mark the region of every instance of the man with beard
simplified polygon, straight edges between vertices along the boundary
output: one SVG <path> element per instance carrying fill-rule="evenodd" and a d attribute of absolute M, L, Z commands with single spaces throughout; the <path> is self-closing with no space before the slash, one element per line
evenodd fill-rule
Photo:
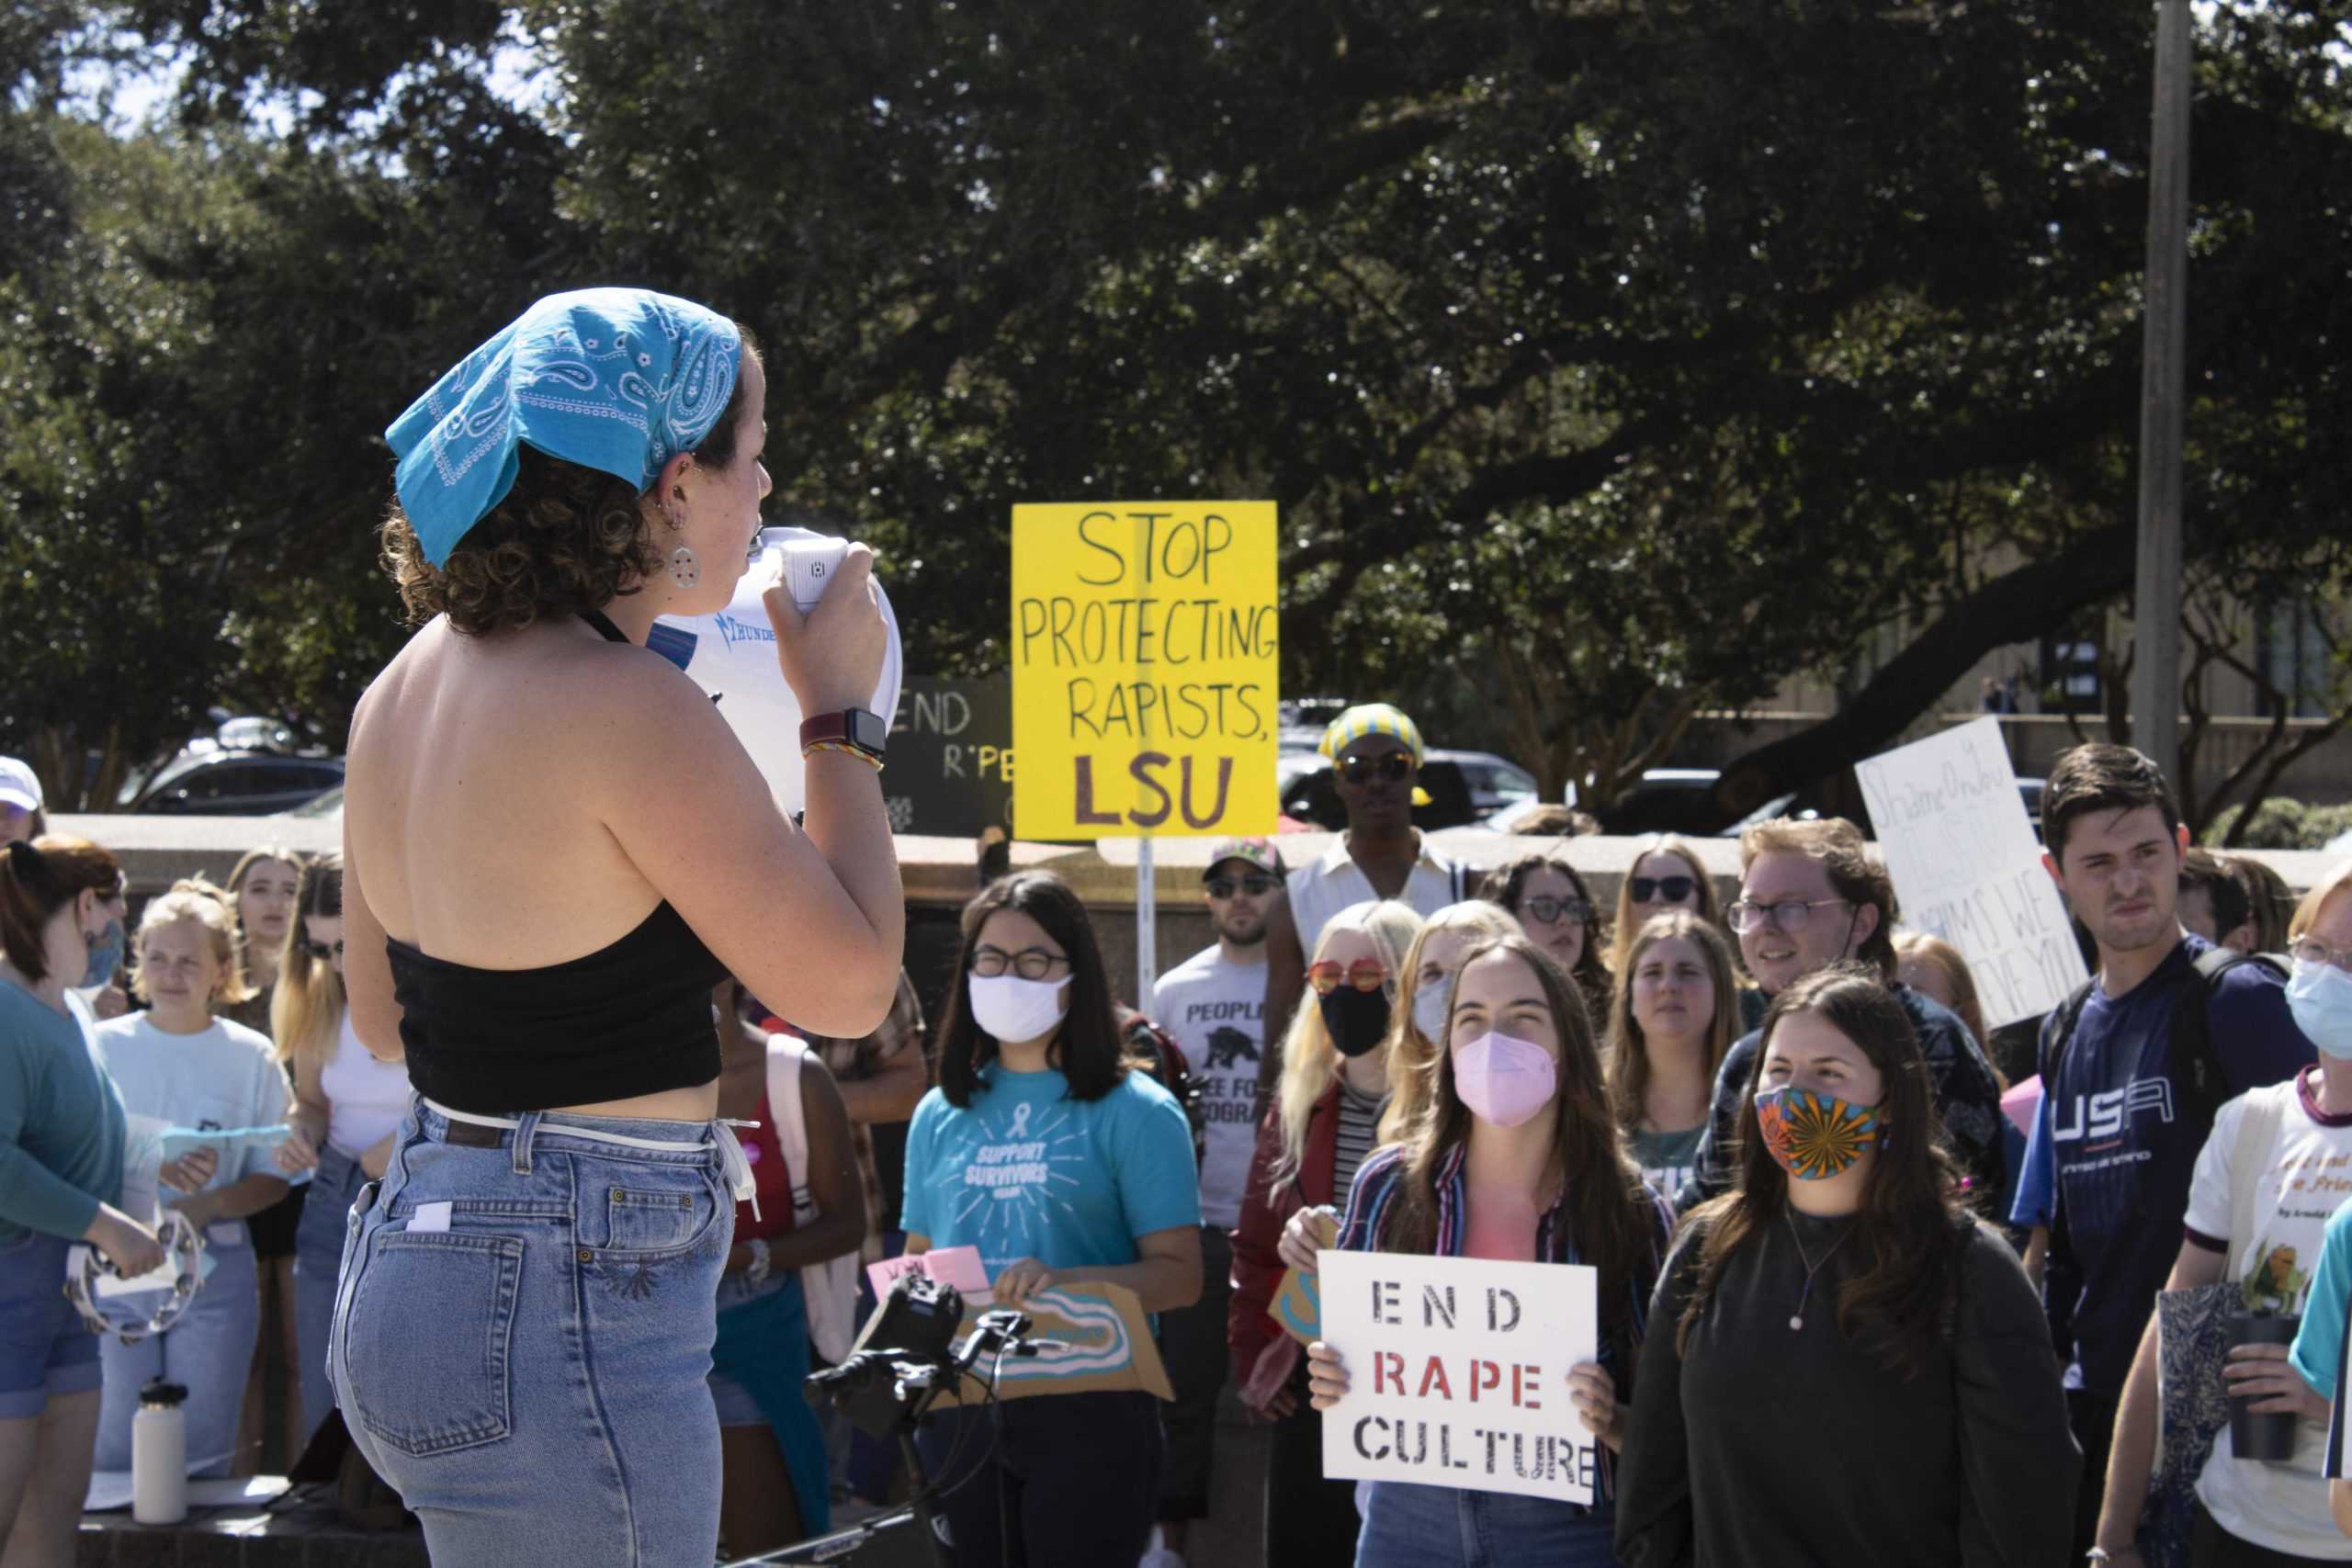
<path fill-rule="evenodd" d="M 2098 964 L 2093 981 L 2051 1014 L 2039 1048 L 2045 1090 L 2029 1163 L 2047 1153 L 2055 1173 L 2044 1299 L 2084 1461 L 2076 1523 L 2077 1551 L 2093 1549 L 2119 1401 L 2154 1301 L 2180 1248 L 2194 1167 L 2222 1100 L 2292 1077 L 2314 1059 L 2313 1048 L 2292 1021 L 2279 972 L 2264 962 L 2228 953 L 2182 929 L 2177 907 L 2188 833 L 2154 761 L 2130 747 L 2094 742 L 2061 754 L 2044 790 L 2045 866 L 2096 942 Z"/>
<path fill-rule="evenodd" d="M 1230 1287 L 1229 1232 L 1237 1224 L 1254 1145 L 1252 1112 L 1264 1043 L 1265 957 L 1268 915 L 1283 886 L 1283 863 L 1272 840 L 1229 840 L 1215 846 L 1204 877 L 1205 902 L 1217 942 L 1158 979 L 1150 1014 L 1180 1044 L 1200 1089 L 1206 1134 L 1201 1169 L 1203 1290 L 1196 1304 L 1160 1314 L 1160 1349 L 1177 1397 L 1163 1412 L 1168 1452 L 1159 1505 L 1163 1546 L 1145 1564 L 1159 1568 L 1181 1558 L 1190 1520 L 1207 1516 L 1216 1410 L 1227 1371 L 1226 1320 Z"/>

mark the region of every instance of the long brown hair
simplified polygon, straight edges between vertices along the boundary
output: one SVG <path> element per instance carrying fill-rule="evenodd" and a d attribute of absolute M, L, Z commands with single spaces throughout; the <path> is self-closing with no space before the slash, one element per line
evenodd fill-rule
<path fill-rule="evenodd" d="M 1480 897 L 1502 907 L 1525 927 L 1521 908 L 1527 882 L 1537 871 L 1549 870 L 1563 875 L 1588 909 L 1583 924 L 1583 942 L 1572 976 L 1585 998 L 1589 1021 L 1597 1030 L 1606 1018 L 1611 994 L 1611 978 L 1602 949 L 1607 933 L 1597 903 L 1583 877 L 1566 859 L 1555 853 L 1538 852 L 1523 855 L 1489 873 L 1480 886 Z"/>
<path fill-rule="evenodd" d="M 1705 1047 L 1705 1066 L 1710 1082 L 1739 1030 L 1736 974 L 1728 945 L 1719 929 L 1703 916 L 1679 908 L 1652 917 L 1637 934 L 1627 953 L 1626 965 L 1618 982 L 1610 1021 L 1608 1082 L 1612 1109 L 1621 1127 L 1629 1133 L 1638 1130 L 1645 1119 L 1651 1066 L 1645 1035 L 1633 1013 L 1634 977 L 1645 952 L 1658 942 L 1678 938 L 1692 942 L 1702 953 L 1713 993 Z"/>
<path fill-rule="evenodd" d="M 1637 844 L 1625 875 L 1620 879 L 1612 925 L 1613 945 L 1608 962 L 1610 974 L 1622 979 L 1630 963 L 1632 943 L 1640 931 L 1633 919 L 1634 904 L 1631 886 L 1634 871 L 1652 854 L 1668 854 L 1680 860 L 1689 867 L 1696 884 L 1696 913 L 1706 921 L 1721 929 L 1724 922 L 1719 892 L 1694 847 L 1679 835 L 1653 834 Z"/>
<path fill-rule="evenodd" d="M 980 1085 L 978 1072 L 998 1055 L 999 1043 L 981 1029 L 969 1005 L 967 984 L 972 958 L 988 919 L 999 910 L 1012 909 L 1032 918 L 1063 950 L 1070 965 L 1069 1003 L 1049 1054 L 1050 1064 L 1065 1075 L 1070 1100 L 1095 1100 L 1120 1086 L 1133 1066 L 1120 1035 L 1114 998 L 1098 941 L 1085 906 L 1069 885 L 1051 871 L 1023 871 L 997 879 L 967 904 L 961 915 L 961 940 L 947 1003 L 940 1023 L 935 1055 L 939 1089 L 949 1105 L 967 1109 Z"/>
<path fill-rule="evenodd" d="M 1655 1211 L 1608 1106 L 1595 1043 L 1582 994 L 1571 976 L 1524 935 L 1506 935 L 1480 942 L 1464 953 L 1456 978 L 1483 959 L 1504 954 L 1522 962 L 1537 978 L 1554 1019 L 1560 1045 L 1554 1111 L 1553 1156 L 1564 1171 L 1563 1196 L 1578 1257 L 1600 1270 L 1603 1334 L 1614 1340 L 1623 1338 L 1628 1303 L 1623 1286 L 1648 1266 Z M 1426 1255 L 1434 1250 L 1438 1233 L 1438 1172 L 1449 1154 L 1469 1138 L 1474 1117 L 1457 1092 L 1449 1039 L 1434 1056 L 1430 1100 L 1414 1125 L 1406 1130 L 1397 1199 L 1387 1207 L 1374 1244 L 1377 1250 Z"/>
<path fill-rule="evenodd" d="M 24 978 L 37 984 L 49 978 L 44 931 L 51 919 L 84 891 L 95 891 L 102 900 L 117 897 L 123 890 L 125 876 L 113 853 L 94 842 L 68 835 L 44 835 L 30 841 L 17 840 L 0 850 L 0 951 Z M 65 977 L 68 986 L 79 984 L 79 974 Z"/>
<path fill-rule="evenodd" d="M 1871 1339 L 1889 1369 L 1916 1376 L 1934 1352 L 1961 1248 L 1974 1224 L 1958 1198 L 1958 1171 L 1943 1147 L 1922 1051 L 1907 1017 L 1872 966 L 1842 962 L 1812 973 L 1778 994 L 1766 1017 L 1738 1122 L 1739 1187 L 1693 1211 L 1687 1223 L 1701 1235 L 1698 1273 L 1678 1330 L 1684 1354 L 1733 1255 L 1765 1227 L 1779 1223 L 1788 1202 L 1788 1176 L 1765 1147 L 1758 1125 L 1754 1094 L 1774 1032 L 1783 1020 L 1797 1013 L 1815 1013 L 1858 1046 L 1883 1076 L 1879 1119 L 1884 1133 L 1866 1174 L 1862 1200 L 1850 1233 L 1860 1266 L 1838 1290 L 1837 1321 L 1848 1339 Z"/>

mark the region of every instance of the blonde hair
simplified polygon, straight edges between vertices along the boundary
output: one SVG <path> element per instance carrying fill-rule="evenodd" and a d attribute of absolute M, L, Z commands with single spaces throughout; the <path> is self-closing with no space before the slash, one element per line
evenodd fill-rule
<path fill-rule="evenodd" d="M 1944 977 L 1954 998 L 1951 1010 L 1959 1016 L 1981 1047 L 1987 1043 L 1988 1034 L 1984 1019 L 1980 997 L 1965 958 L 1953 945 L 1930 933 L 1907 931 L 1897 933 L 1893 943 L 1898 959 L 1916 958 L 1935 967 Z"/>
<path fill-rule="evenodd" d="M 175 882 L 169 891 L 147 905 L 139 922 L 135 948 L 140 947 L 150 931 L 173 924 L 190 922 L 201 926 L 209 935 L 221 973 L 208 1001 L 208 1008 L 240 1005 L 256 994 L 247 979 L 243 942 L 229 895 L 202 877 Z M 130 985 L 139 1000 L 153 1005 L 142 966 L 134 970 Z"/>
<path fill-rule="evenodd" d="M 1646 1036 L 1633 1014 L 1633 977 L 1645 952 L 1660 942 L 1680 938 L 1696 945 L 1710 974 L 1713 1004 L 1706 1042 L 1705 1066 L 1711 1081 L 1740 1027 L 1735 972 L 1729 944 L 1715 923 L 1688 909 L 1678 908 L 1652 916 L 1633 937 L 1614 994 L 1606 1048 L 1607 1086 L 1612 1111 L 1624 1132 L 1638 1131 L 1646 1113 L 1646 1095 L 1651 1074 Z"/>
<path fill-rule="evenodd" d="M 330 852 L 302 867 L 295 919 L 290 922 L 280 955 L 279 973 L 271 998 L 271 1030 L 281 1062 L 301 1062 L 331 1055 L 340 1031 L 345 1002 L 344 985 L 331 960 L 312 957 L 308 951 L 307 919 L 313 917 L 340 919 L 343 914 L 343 860 L 340 852 Z"/>
<path fill-rule="evenodd" d="M 1284 1038 L 1275 1100 L 1283 1149 L 1271 1174 L 1275 1183 L 1287 1180 L 1297 1172 L 1303 1158 L 1306 1130 L 1315 1106 L 1339 1079 L 1341 1059 L 1328 1032 L 1311 991 L 1302 994 Z M 1410 907 L 1396 900 L 1363 901 L 1340 910 L 1326 923 L 1310 963 L 1320 961 L 1338 931 L 1352 931 L 1366 934 L 1391 975 L 1384 986 L 1391 1005 L 1390 1030 L 1379 1048 L 1386 1053 L 1396 1038 L 1397 1019 L 1404 1011 L 1398 998 L 1406 976 L 1407 953 L 1414 948 L 1422 919 Z"/>
<path fill-rule="evenodd" d="M 1632 881 L 1643 860 L 1653 854 L 1669 854 L 1688 864 L 1696 882 L 1698 916 L 1719 928 L 1724 922 L 1718 890 L 1694 847 L 1680 836 L 1659 833 L 1649 836 L 1638 844 L 1624 876 L 1620 879 L 1615 912 L 1611 926 L 1612 942 L 1608 963 L 1609 972 L 1621 987 L 1640 931 L 1633 918 Z"/>
<path fill-rule="evenodd" d="M 1425 1110 L 1430 1096 L 1430 1069 L 1445 1041 L 1430 1041 L 1422 1034 L 1413 1014 L 1427 943 L 1440 932 L 1461 931 L 1487 941 L 1524 934 L 1519 920 L 1500 904 L 1478 898 L 1447 906 L 1431 914 L 1416 935 L 1404 963 L 1402 987 L 1396 1006 L 1388 1061 L 1390 1101 L 1375 1134 L 1381 1143 L 1400 1141 Z"/>
<path fill-rule="evenodd" d="M 2287 939 L 2290 945 L 2301 940 L 2315 925 L 2325 904 L 2336 895 L 2352 890 L 2352 862 L 2348 862 L 2324 881 L 2315 884 L 2304 896 L 2295 909 L 2289 925 Z"/>

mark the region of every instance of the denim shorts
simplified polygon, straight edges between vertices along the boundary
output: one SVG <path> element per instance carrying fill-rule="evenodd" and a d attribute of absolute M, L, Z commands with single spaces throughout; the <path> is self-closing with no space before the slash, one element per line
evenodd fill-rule
<path fill-rule="evenodd" d="M 97 1391 L 102 1380 L 98 1341 L 65 1296 L 66 1261 L 73 1241 L 34 1231 L 13 1242 L 0 1245 L 0 1419 L 22 1419 L 41 1416 L 51 1398 Z"/>
<path fill-rule="evenodd" d="M 422 1519 L 432 1560 L 445 1568 L 536 1562 L 705 1568 L 716 1560 L 720 1472 L 718 1428 L 707 1384 L 718 1281 L 730 1243 L 735 1208 L 723 1172 L 718 1124 L 523 1112 L 511 1131 L 452 1122 L 419 1100 L 404 1122 L 384 1179 L 362 1187 L 348 1221 L 328 1355 L 337 1399 L 360 1452 Z M 566 1129 L 705 1146 L 670 1151 L 623 1146 Z"/>

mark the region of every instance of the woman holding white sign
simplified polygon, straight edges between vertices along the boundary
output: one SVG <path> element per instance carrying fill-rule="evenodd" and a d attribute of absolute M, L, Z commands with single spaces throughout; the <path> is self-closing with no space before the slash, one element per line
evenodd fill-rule
<path fill-rule="evenodd" d="M 2041 1307 L 2008 1246 L 1966 1211 L 1932 1111 L 1927 1066 L 1909 1021 L 1873 969 L 1838 964 L 1796 981 L 1775 998 L 1741 1118 L 1739 1188 L 1692 1213 L 1657 1292 L 1624 1460 L 1616 1545 L 1632 1568 L 1867 1562 L 1890 1568 L 2059 1563 L 2068 1557 L 2079 1464 Z"/>
<path fill-rule="evenodd" d="M 1342 1249 L 1593 1266 L 1600 1277 L 1600 1359 L 1570 1369 L 1566 1392 L 1583 1423 L 1608 1450 L 1623 1444 L 1626 1412 L 1620 1401 L 1643 1337 L 1645 1314 L 1673 1221 L 1668 1206 L 1645 1186 L 1624 1151 L 1608 1103 L 1586 1007 L 1574 979 L 1524 937 L 1501 937 L 1467 953 L 1454 984 L 1447 1050 L 1435 1060 L 1430 1107 L 1402 1144 L 1380 1150 L 1359 1171 L 1338 1246 Z M 1510 1494 L 1384 1481 L 1371 1483 L 1357 1568 L 1483 1568 L 1504 1562 L 1613 1563 L 1611 1468 L 1604 1458 L 1594 1506 Z M 1314 1408 L 1327 1410 L 1345 1396 L 1350 1382 L 1342 1348 L 1318 1342 L 1308 1348 Z"/>

